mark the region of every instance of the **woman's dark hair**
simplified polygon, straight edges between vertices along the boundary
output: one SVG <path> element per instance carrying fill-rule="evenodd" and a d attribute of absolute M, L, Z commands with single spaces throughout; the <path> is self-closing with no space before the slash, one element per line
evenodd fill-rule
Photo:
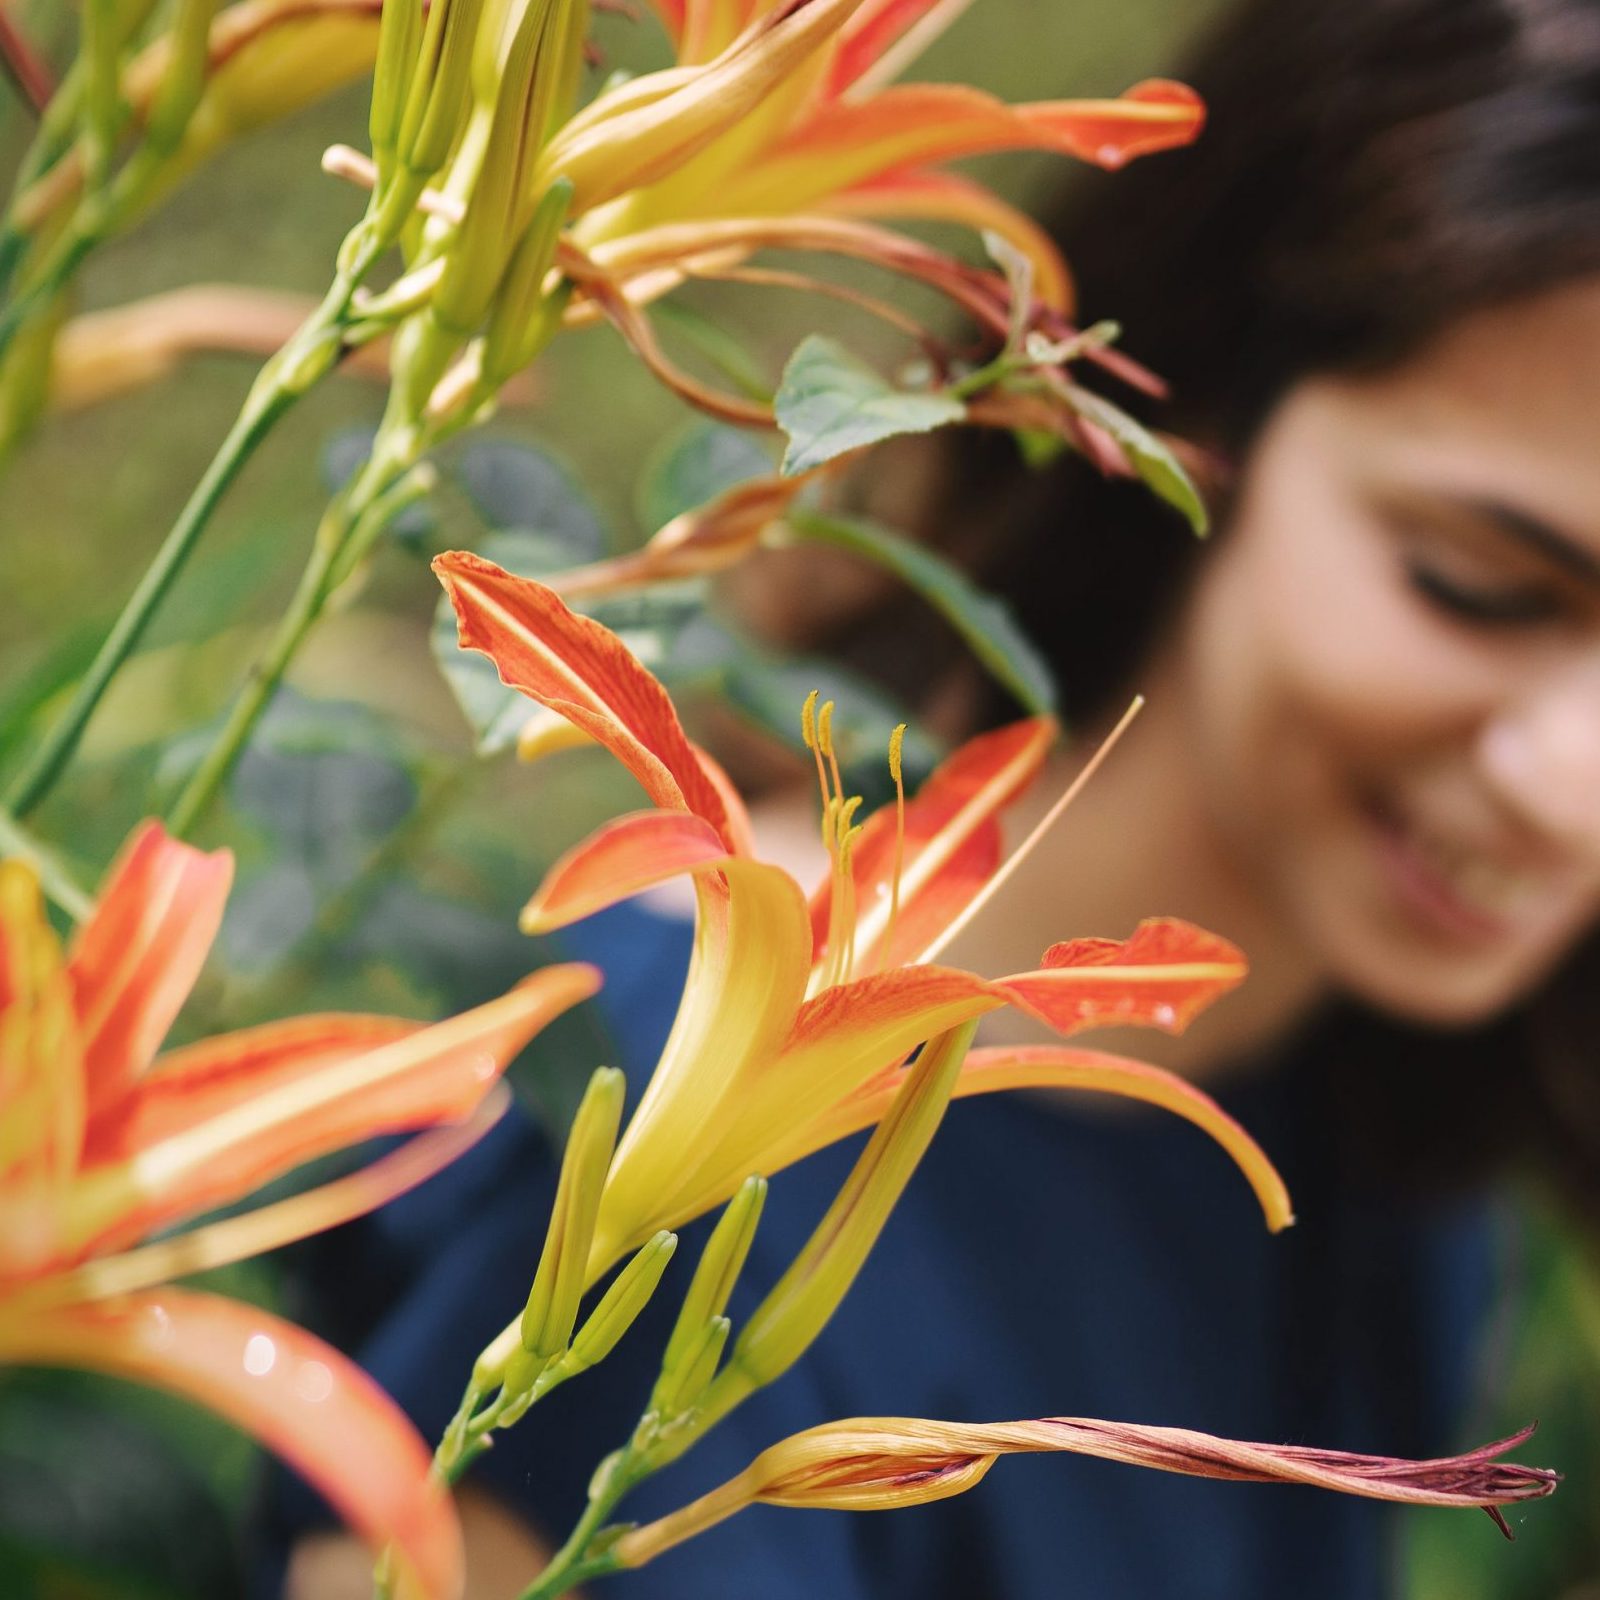
<path fill-rule="evenodd" d="M 1078 277 L 1080 322 L 1114 317 L 1125 329 L 1124 348 L 1169 381 L 1173 398 L 1146 419 L 1237 460 L 1279 398 L 1308 374 L 1379 371 L 1403 361 L 1464 315 L 1600 272 L 1600 0 L 1245 0 L 1179 74 L 1204 96 L 1209 124 L 1196 147 L 1076 179 L 1049 222 Z M 947 437 L 920 493 L 927 540 L 956 554 L 1007 600 L 1056 669 L 1068 721 L 1099 715 L 1122 692 L 1185 587 L 1199 547 L 1183 522 L 1139 485 L 1105 480 L 1075 456 L 1030 474 L 1007 437 L 973 430 Z M 1592 1204 L 1600 1198 L 1600 1091 L 1592 1057 L 1600 1027 L 1600 940 L 1592 940 L 1524 1016 L 1505 1025 L 1533 1030 L 1538 1072 L 1507 1066 L 1505 1029 L 1437 1052 L 1438 1066 L 1387 1058 L 1352 1065 L 1353 1112 L 1413 1174 L 1435 1163 L 1459 1176 L 1529 1144 Z M 915 695 L 959 656 L 924 616 L 900 606 L 854 636 L 872 641 L 873 666 Z M 996 702 L 979 720 L 1013 714 Z"/>

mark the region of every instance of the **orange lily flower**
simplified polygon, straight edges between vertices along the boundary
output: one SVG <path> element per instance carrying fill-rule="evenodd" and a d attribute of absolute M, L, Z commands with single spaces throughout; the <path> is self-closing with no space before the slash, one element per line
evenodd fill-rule
<path fill-rule="evenodd" d="M 553 866 L 523 914 L 527 931 L 555 929 L 683 873 L 692 874 L 697 901 L 695 944 L 684 998 L 667 1046 L 610 1166 L 589 1265 L 591 1279 L 662 1227 L 673 1227 L 727 1199 L 750 1173 L 770 1174 L 881 1116 L 913 1051 L 928 1039 L 1007 1004 L 1067 1034 L 1098 1025 L 1140 1023 L 1176 1031 L 1244 976 L 1244 959 L 1227 941 L 1176 920 L 1147 921 L 1125 942 L 1091 938 L 1052 946 L 1037 970 L 992 981 L 931 959 L 1000 879 L 999 813 L 1036 774 L 1056 730 L 1049 718 L 1024 721 L 972 740 L 942 766 L 913 801 L 901 800 L 858 827 L 833 761 L 825 707 L 811 736 L 825 793 L 831 875 L 811 901 L 787 871 L 754 858 L 745 809 L 720 768 L 687 739 L 664 689 L 608 629 L 569 610 L 550 589 L 466 553 L 449 553 L 434 563 L 457 611 L 462 643 L 491 657 L 504 680 L 573 724 L 624 762 L 655 805 L 607 823 Z M 1163 1105 L 1208 1131 L 1241 1165 L 1274 1229 L 1292 1220 L 1285 1188 L 1262 1151 L 1213 1101 L 1171 1074 L 1096 1051 L 975 1052 L 954 1093 L 1023 1085 L 1081 1087 L 1129 1095 Z"/>
<path fill-rule="evenodd" d="M 1553 1494 L 1559 1474 L 1495 1459 L 1526 1441 L 1533 1428 L 1456 1457 L 1419 1461 L 1292 1446 L 1239 1442 L 1183 1429 L 1065 1417 L 976 1425 L 887 1417 L 837 1421 L 793 1435 L 763 1452 L 738 1476 L 666 1518 L 623 1534 L 613 1549 L 620 1566 L 635 1567 L 753 1503 L 849 1510 L 887 1510 L 944 1499 L 976 1486 L 1001 1454 L 1066 1451 L 1183 1474 L 1250 1482 L 1300 1483 L 1370 1498 L 1413 1504 L 1481 1507 L 1510 1536 L 1499 1507 Z"/>
<path fill-rule="evenodd" d="M 809 215 L 952 220 L 1001 233 L 1034 259 L 1039 296 L 1056 310 L 1066 310 L 1071 293 L 1060 257 L 1038 226 L 979 184 L 937 170 L 950 159 L 1009 149 L 1047 149 L 1108 167 L 1195 139 L 1204 117 L 1197 95 L 1181 85 L 1158 79 L 1139 84 L 1118 99 L 1044 102 L 1013 106 L 967 85 L 890 85 L 889 79 L 965 6 L 942 0 L 657 0 L 657 9 L 678 53 L 679 67 L 637 80 L 595 100 L 555 137 L 540 166 L 551 177 L 565 173 L 578 184 L 578 211 L 612 200 L 579 223 L 575 236 L 601 260 L 630 252 L 623 239 L 682 221 Z"/>
<path fill-rule="evenodd" d="M 504 1106 L 488 1097 L 503 1067 L 543 1024 L 596 989 L 599 977 L 589 966 L 552 967 L 503 997 L 434 1027 L 362 1014 L 306 1016 L 214 1037 L 155 1056 L 200 970 L 219 925 L 233 867 L 228 852 L 206 854 L 172 840 L 152 822 L 133 835 L 66 955 L 44 915 L 36 879 L 20 861 L 0 861 L 0 1363 L 89 1367 L 164 1387 L 207 1406 L 249 1431 L 309 1478 L 376 1549 L 394 1543 L 403 1594 L 449 1600 L 462 1590 L 460 1535 L 447 1497 L 428 1476 L 430 1453 L 398 1410 L 357 1368 L 309 1334 L 265 1312 L 219 1296 L 159 1286 L 169 1277 L 223 1264 L 322 1229 L 373 1207 L 436 1171 L 479 1136 Z M 302 1195 L 135 1249 L 142 1235 L 234 1200 L 299 1163 L 367 1137 L 463 1119 L 467 1124 L 426 1135 L 359 1172 Z"/>

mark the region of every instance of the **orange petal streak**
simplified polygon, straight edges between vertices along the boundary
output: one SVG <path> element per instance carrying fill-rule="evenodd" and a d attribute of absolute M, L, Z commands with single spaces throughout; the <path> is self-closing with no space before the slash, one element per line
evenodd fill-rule
<path fill-rule="evenodd" d="M 655 811 L 629 814 L 604 825 L 560 858 L 551 868 L 521 915 L 523 932 L 540 933 L 561 928 L 681 874 L 717 866 L 729 860 L 728 851 L 714 829 L 701 818 L 681 812 Z"/>
<path fill-rule="evenodd" d="M 1058 729 L 1053 718 L 1037 717 L 1017 722 L 969 740 L 941 764 L 906 807 L 906 829 L 898 923 L 887 965 L 913 960 L 976 895 L 998 864 L 999 850 L 993 819 L 1035 779 Z M 866 966 L 885 964 L 880 946 L 888 924 L 896 820 L 893 807 L 884 807 L 868 819 L 853 855 L 857 907 L 857 962 Z M 810 905 L 820 961 L 827 929 L 828 890 L 825 884 Z"/>
<path fill-rule="evenodd" d="M 543 969 L 506 996 L 387 1044 L 323 1058 L 314 1070 L 277 1077 L 269 1057 L 256 1068 L 269 1082 L 258 1093 L 247 1093 L 248 1071 L 239 1071 L 227 1107 L 121 1159 L 92 1168 L 75 1185 L 66 1208 L 68 1249 L 119 1245 L 177 1218 L 228 1202 L 300 1163 L 372 1135 L 408 1130 L 470 1115 L 510 1060 L 542 1026 L 599 988 L 599 973 L 590 966 L 574 964 Z"/>
<path fill-rule="evenodd" d="M 532 580 L 518 578 L 468 552 L 448 552 L 432 563 L 455 608 L 463 647 L 480 651 L 493 661 L 504 682 L 573 721 L 614 754 L 638 780 L 655 805 L 703 816 L 731 845 L 729 819 L 720 794 L 692 750 L 664 688 L 607 628 L 570 610 L 551 589 Z"/>
<path fill-rule="evenodd" d="M 1043 957 L 1041 969 L 995 981 L 995 987 L 1021 1008 L 1065 1035 L 1090 1027 L 1145 1025 L 1180 1033 L 1199 1011 L 1242 982 L 1248 966 L 1241 952 L 1228 941 L 1181 920 L 1160 918 L 1143 921 L 1126 942 L 1089 937 L 1053 946 Z"/>
<path fill-rule="evenodd" d="M 147 822 L 131 836 L 113 867 L 92 916 L 78 930 L 69 963 L 84 1042 L 87 1089 L 91 1112 L 109 1103 L 146 1069 L 196 980 L 219 927 L 232 875 L 232 856 L 226 851 L 207 854 L 170 838 L 158 823 Z"/>
<path fill-rule="evenodd" d="M 408 1569 L 408 1593 L 429 1600 L 458 1600 L 464 1583 L 460 1531 L 448 1497 L 430 1475 L 430 1452 L 391 1400 L 346 1358 L 308 1333 L 258 1309 L 206 1294 L 164 1289 L 113 1302 L 66 1307 L 0 1323 L 0 1361 L 98 1370 L 161 1387 L 198 1402 L 241 1427 L 306 1477 L 376 1552 L 392 1542 Z"/>
<path fill-rule="evenodd" d="M 919 167 L 955 158 L 1013 149 L 1046 149 L 1113 169 L 1133 158 L 1193 142 L 1204 123 L 1200 99 L 1181 85 L 1152 80 L 1113 100 L 1042 102 L 1012 106 L 994 96 L 963 85 L 910 84 L 892 87 L 859 102 L 835 102 L 820 108 L 763 161 L 719 198 L 722 214 L 798 211 L 830 194 L 904 167 Z"/>

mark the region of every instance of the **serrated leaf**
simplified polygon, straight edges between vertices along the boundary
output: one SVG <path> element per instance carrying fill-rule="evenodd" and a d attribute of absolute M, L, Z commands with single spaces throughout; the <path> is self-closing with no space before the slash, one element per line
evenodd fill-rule
<path fill-rule="evenodd" d="M 551 454 L 531 444 L 501 439 L 475 440 L 463 451 L 453 476 L 489 530 L 526 530 L 552 541 L 563 551 L 560 567 L 594 562 L 604 555 L 610 543 L 602 517 L 573 474 Z"/>
<path fill-rule="evenodd" d="M 792 536 L 840 548 L 879 565 L 908 585 L 949 622 L 990 675 L 1031 714 L 1053 712 L 1056 704 L 1056 685 L 1045 659 L 1020 628 L 1006 604 L 977 586 L 953 565 L 935 553 L 875 523 L 798 510 L 785 519 Z"/>
<path fill-rule="evenodd" d="M 812 334 L 801 343 L 785 368 L 774 403 L 774 416 L 789 440 L 781 470 L 791 477 L 843 454 L 897 435 L 920 433 L 960 421 L 966 413 L 961 401 L 943 393 L 910 393 L 898 391 L 833 340 Z"/>
<path fill-rule="evenodd" d="M 699 419 L 668 438 L 649 460 L 637 488 L 637 509 L 640 525 L 648 533 L 654 533 L 679 514 L 706 504 L 720 494 L 744 482 L 771 476 L 774 466 L 766 447 L 750 432 Z"/>
<path fill-rule="evenodd" d="M 1075 411 L 1110 434 L 1123 449 L 1140 479 L 1160 498 L 1184 515 L 1197 535 L 1204 537 L 1209 531 L 1209 513 L 1196 487 L 1170 449 L 1153 433 L 1121 409 L 1100 396 L 1074 385 L 1067 385 L 1067 392 Z"/>

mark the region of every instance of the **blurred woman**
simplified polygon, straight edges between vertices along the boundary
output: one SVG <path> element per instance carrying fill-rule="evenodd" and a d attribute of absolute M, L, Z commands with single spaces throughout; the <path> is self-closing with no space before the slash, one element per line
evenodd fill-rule
<path fill-rule="evenodd" d="M 1252 980 L 1182 1039 L 1132 1046 L 1217 1090 L 1280 1162 L 1302 1219 L 1285 1239 L 1264 1238 L 1234 1173 L 1187 1128 L 1020 1096 L 955 1105 L 859 1284 L 808 1359 L 637 1498 L 641 1518 L 678 1505 L 787 1432 L 840 1415 L 890 1413 L 973 1419 L 1083 1413 L 1382 1453 L 1438 1454 L 1453 1442 L 1493 1281 L 1486 1179 L 1520 1154 L 1589 1195 L 1600 1172 L 1600 1087 L 1589 1047 L 1600 889 L 1600 60 L 1600 4 L 1575 0 L 1253 0 L 1186 74 L 1210 104 L 1210 129 L 1198 147 L 1077 188 L 1057 228 L 1079 275 L 1083 321 L 1113 315 L 1177 397 L 1154 418 L 1227 464 L 1219 536 L 1204 550 L 1138 487 L 1101 482 L 1072 458 L 1030 474 L 1003 437 L 961 437 L 927 482 L 928 534 L 1004 591 L 1058 667 L 1080 762 L 1097 726 L 1140 690 L 1150 708 L 1023 876 L 954 954 L 980 971 L 1025 970 L 1055 938 L 1128 932 L 1141 915 L 1181 914 L 1235 939 L 1253 958 Z M 1027 1597 L 1370 1600 L 1390 1586 L 1389 1513 L 1331 1496 L 1163 1477 L 1061 1458 L 1010 1462 L 960 1500 L 882 1518 L 755 1509 L 617 1584 L 639 1597 Z M 474 1351 L 516 1305 L 543 1228 L 539 1186 L 508 1139 L 469 1230 L 428 1261 L 370 1352 L 377 1375 L 437 1433 Z M 561 1390 L 485 1458 L 472 1506 L 532 1569 L 518 1521 L 558 1534 L 576 1513 L 588 1467 L 630 1429 L 661 1343 L 661 1328 L 632 1333 L 603 1381 Z M 627 907 L 580 928 L 574 946 L 611 970 L 606 1001 L 642 1076 L 674 1008 L 685 933 Z M 896 606 L 855 622 L 837 646 L 935 703 L 961 732 L 1005 716 L 922 613 Z M 831 1151 L 775 1184 L 748 1279 L 782 1269 L 835 1189 L 852 1152 Z M 297 1553 L 291 1595 L 333 1596 L 334 1546 L 311 1539 Z"/>

